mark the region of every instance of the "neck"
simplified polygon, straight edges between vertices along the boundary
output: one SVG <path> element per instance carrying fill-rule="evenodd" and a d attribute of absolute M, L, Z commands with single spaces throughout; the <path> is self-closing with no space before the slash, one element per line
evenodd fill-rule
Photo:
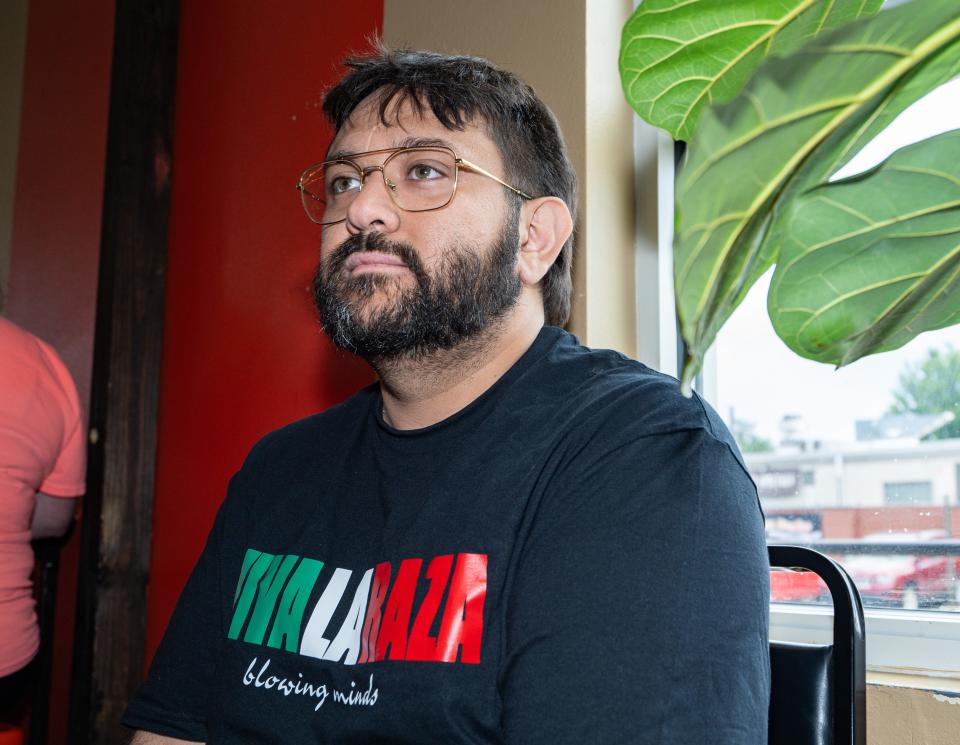
<path fill-rule="evenodd" d="M 419 429 L 439 422 L 464 408 L 495 384 L 532 345 L 544 323 L 542 310 L 521 302 L 512 313 L 484 335 L 470 339 L 454 348 L 419 357 L 371 361 L 379 376 L 384 407 L 383 418 L 396 429 Z"/>

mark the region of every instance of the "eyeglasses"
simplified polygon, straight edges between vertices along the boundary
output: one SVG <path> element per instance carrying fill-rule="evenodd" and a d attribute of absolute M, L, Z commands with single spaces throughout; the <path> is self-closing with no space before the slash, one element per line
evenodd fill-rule
<path fill-rule="evenodd" d="M 349 157 L 331 159 L 307 168 L 301 176 L 297 185 L 303 206 L 310 220 L 321 225 L 329 225 L 345 220 L 349 206 L 361 191 L 367 175 L 379 170 L 388 193 L 398 208 L 410 212 L 422 212 L 442 209 L 450 203 L 456 194 L 460 169 L 464 169 L 492 179 L 524 199 L 532 197 L 476 165 L 457 156 L 452 149 L 442 146 L 390 148 L 353 154 Z M 357 157 L 390 153 L 381 165 L 362 167 L 354 161 Z"/>

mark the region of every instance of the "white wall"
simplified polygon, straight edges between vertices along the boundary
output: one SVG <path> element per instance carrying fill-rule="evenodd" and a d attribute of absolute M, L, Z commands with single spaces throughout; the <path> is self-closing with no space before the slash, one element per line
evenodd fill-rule
<path fill-rule="evenodd" d="M 635 356 L 637 327 L 635 314 L 633 116 L 620 91 L 617 62 L 620 32 L 633 7 L 630 0 L 563 0 L 488 0 L 482 3 L 460 0 L 384 0 L 384 39 L 390 45 L 483 56 L 515 73 L 531 85 L 559 119 L 581 186 L 577 248 L 574 261 L 574 296 L 570 329 L 590 346 L 614 348 Z"/>

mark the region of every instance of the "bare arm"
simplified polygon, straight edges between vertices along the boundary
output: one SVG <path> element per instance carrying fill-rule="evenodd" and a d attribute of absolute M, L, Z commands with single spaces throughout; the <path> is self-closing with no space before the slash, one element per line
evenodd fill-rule
<path fill-rule="evenodd" d="M 129 745 L 176 745 L 181 744 L 188 745 L 192 745 L 195 741 L 188 741 L 160 735 L 148 732 L 139 729 L 134 735 Z"/>
<path fill-rule="evenodd" d="M 61 498 L 38 492 L 36 496 L 36 500 L 31 527 L 32 538 L 37 539 L 57 537 L 64 535 L 74 520 L 77 498 Z"/>

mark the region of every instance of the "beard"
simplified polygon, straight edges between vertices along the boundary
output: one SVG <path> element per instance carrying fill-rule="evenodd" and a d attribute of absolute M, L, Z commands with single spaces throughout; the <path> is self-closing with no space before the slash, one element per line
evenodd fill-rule
<path fill-rule="evenodd" d="M 322 328 L 336 345 L 373 362 L 423 358 L 441 350 L 451 350 L 493 328 L 518 301 L 522 287 L 517 271 L 519 205 L 514 205 L 492 245 L 484 253 L 480 246 L 461 243 L 448 247 L 432 275 L 427 272 L 413 247 L 406 243 L 390 241 L 380 233 L 353 235 L 338 246 L 326 262 L 321 261 L 316 270 L 313 286 L 314 298 Z M 350 277 L 342 270 L 348 256 L 363 249 L 394 255 L 403 261 L 416 281 L 409 287 L 409 278 L 371 274 Z M 370 304 L 378 290 L 388 294 L 388 299 L 379 310 L 364 312 L 364 305 Z"/>

